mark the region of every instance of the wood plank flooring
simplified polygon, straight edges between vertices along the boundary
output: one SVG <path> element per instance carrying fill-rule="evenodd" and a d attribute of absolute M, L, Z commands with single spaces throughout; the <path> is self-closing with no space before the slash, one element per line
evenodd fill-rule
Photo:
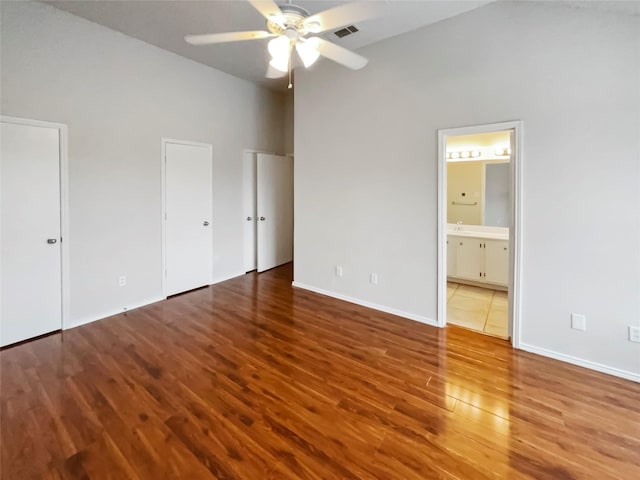
<path fill-rule="evenodd" d="M 1 479 L 455 479 L 640 479 L 640 385 L 512 349 L 506 341 L 454 327 L 441 330 L 290 287 L 291 265 L 258 275 L 251 274 L 94 323 L 0 351 Z"/>

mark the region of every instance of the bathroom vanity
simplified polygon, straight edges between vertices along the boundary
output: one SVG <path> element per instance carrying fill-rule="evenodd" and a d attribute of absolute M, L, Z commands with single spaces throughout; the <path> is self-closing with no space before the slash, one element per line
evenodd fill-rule
<path fill-rule="evenodd" d="M 454 281 L 468 282 L 474 284 L 486 284 L 491 287 L 507 287 L 509 280 L 509 228 L 499 227 L 448 224 L 447 239 L 447 276 L 449 280 Z"/>

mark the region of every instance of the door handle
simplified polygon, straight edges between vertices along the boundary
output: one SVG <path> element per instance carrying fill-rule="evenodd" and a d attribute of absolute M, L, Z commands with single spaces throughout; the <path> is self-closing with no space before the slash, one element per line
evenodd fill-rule
<path fill-rule="evenodd" d="M 266 220 L 265 217 L 261 216 L 259 219 L 261 220 L 259 221 L 265 221 Z"/>
<path fill-rule="evenodd" d="M 249 216 L 245 219 L 248 221 L 252 221 L 253 219 L 253 218 Z"/>
<path fill-rule="evenodd" d="M 209 226 L 209 222 L 208 221 L 204 221 L 203 224 L 203 226 Z"/>
<path fill-rule="evenodd" d="M 57 239 L 53 238 L 49 238 L 48 240 L 47 238 L 47 244 L 53 244 L 57 243 Z"/>

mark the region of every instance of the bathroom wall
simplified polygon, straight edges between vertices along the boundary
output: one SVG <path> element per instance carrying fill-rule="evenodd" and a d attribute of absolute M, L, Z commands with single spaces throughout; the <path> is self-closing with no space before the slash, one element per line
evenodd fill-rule
<path fill-rule="evenodd" d="M 447 218 L 448 223 L 456 223 L 461 222 L 467 225 L 483 225 L 484 198 L 484 162 L 478 161 L 470 161 L 468 162 L 447 162 Z"/>

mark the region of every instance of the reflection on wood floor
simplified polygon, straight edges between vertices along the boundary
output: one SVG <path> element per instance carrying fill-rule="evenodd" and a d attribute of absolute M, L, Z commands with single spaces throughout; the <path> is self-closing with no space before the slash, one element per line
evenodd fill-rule
<path fill-rule="evenodd" d="M 7 480 L 56 478 L 79 479 L 430 479 L 587 479 L 640 478 L 640 385 L 512 349 L 505 341 L 454 327 L 439 329 L 290 287 L 291 265 L 258 275 L 251 274 L 98 322 L 1 351 L 1 477 Z"/>

